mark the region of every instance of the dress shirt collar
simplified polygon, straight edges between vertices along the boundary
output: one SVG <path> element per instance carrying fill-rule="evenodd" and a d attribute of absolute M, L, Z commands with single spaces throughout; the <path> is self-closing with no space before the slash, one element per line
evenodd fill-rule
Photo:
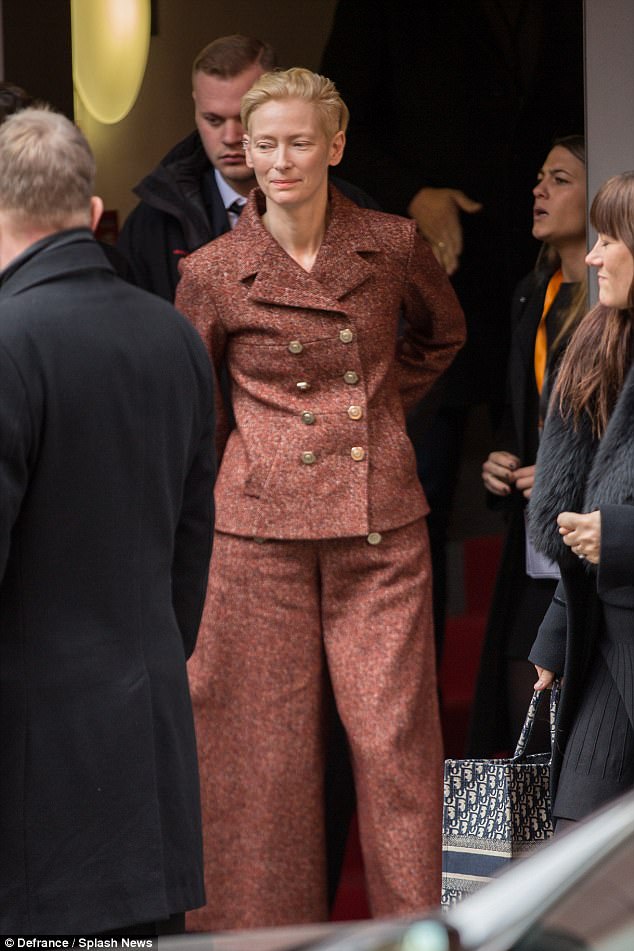
<path fill-rule="evenodd" d="M 239 217 L 231 208 L 236 202 L 242 206 L 246 204 L 247 199 L 232 188 L 226 181 L 216 168 L 214 174 L 217 187 L 222 201 L 228 216 L 231 227 L 235 227 Z"/>

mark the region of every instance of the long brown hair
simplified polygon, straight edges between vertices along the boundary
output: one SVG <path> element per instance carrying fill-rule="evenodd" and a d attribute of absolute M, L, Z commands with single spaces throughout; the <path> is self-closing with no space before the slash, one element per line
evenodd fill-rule
<path fill-rule="evenodd" d="M 553 396 L 564 418 L 571 416 L 576 427 L 585 411 L 590 418 L 594 435 L 600 437 L 604 432 L 632 361 L 634 306 L 634 279 L 629 291 L 628 305 L 624 310 L 598 304 L 584 317 L 573 335 L 562 361 Z M 601 186 L 591 206 L 590 219 L 596 231 L 622 241 L 634 259 L 634 170 L 610 178 Z"/>

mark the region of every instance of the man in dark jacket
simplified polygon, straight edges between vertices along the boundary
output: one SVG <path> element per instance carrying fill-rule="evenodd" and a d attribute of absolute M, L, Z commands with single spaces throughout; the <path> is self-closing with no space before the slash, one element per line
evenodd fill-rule
<path fill-rule="evenodd" d="M 125 220 L 117 246 L 128 260 L 136 284 L 172 301 L 179 278 L 179 259 L 233 228 L 250 191 L 256 184 L 253 172 L 245 163 L 242 141 L 244 133 L 240 118 L 240 100 L 259 76 L 276 66 L 276 56 L 271 46 L 258 39 L 241 35 L 217 38 L 199 53 L 193 64 L 192 80 L 196 130 L 170 150 L 155 169 L 133 189 L 141 201 Z M 376 204 L 365 192 L 333 177 L 333 183 L 360 206 L 377 208 Z"/>
<path fill-rule="evenodd" d="M 84 137 L 68 119 L 47 109 L 27 109 L 8 118 L 0 133 L 0 678 L 0 934 L 86 934 L 131 929 L 149 934 L 181 928 L 185 911 L 204 903 L 198 771 L 185 661 L 193 650 L 205 595 L 213 513 L 213 390 L 209 362 L 198 335 L 172 306 L 116 277 L 91 234 L 103 205 L 93 195 L 94 161 Z"/>

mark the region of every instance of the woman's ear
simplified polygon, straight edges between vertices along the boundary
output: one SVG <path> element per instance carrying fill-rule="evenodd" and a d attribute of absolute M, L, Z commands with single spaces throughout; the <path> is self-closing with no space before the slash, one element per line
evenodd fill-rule
<path fill-rule="evenodd" d="M 341 162 L 346 142 L 345 133 L 340 130 L 335 135 L 331 143 L 330 152 L 329 165 L 333 166 L 337 165 Z"/>
<path fill-rule="evenodd" d="M 242 143 L 245 155 L 245 162 L 248 168 L 254 168 L 251 154 L 250 147 L 250 139 L 246 134 L 243 138 Z"/>

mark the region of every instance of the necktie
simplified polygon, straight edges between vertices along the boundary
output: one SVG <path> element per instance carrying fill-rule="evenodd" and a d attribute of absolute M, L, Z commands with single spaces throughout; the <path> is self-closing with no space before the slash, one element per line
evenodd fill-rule
<path fill-rule="evenodd" d="M 234 213 L 238 218 L 241 214 L 245 203 L 241 202 L 236 199 L 233 203 L 229 206 L 228 211 Z"/>
<path fill-rule="evenodd" d="M 535 377 L 538 393 L 541 394 L 546 369 L 548 346 L 546 319 L 548 313 L 556 297 L 562 282 L 562 273 L 560 269 L 552 275 L 547 286 L 542 314 L 535 339 L 534 358 L 534 365 Z"/>

